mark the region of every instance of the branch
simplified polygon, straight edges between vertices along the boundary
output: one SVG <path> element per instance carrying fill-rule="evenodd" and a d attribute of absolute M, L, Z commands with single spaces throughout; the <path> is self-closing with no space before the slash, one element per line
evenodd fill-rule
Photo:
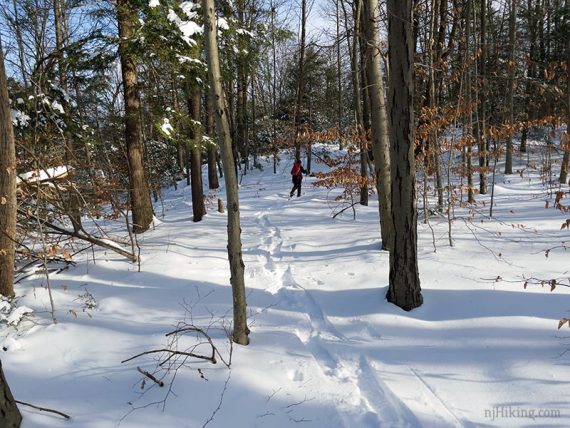
<path fill-rule="evenodd" d="M 142 367 L 137 367 L 137 370 L 142 374 L 150 379 L 161 387 L 165 386 L 164 385 L 164 382 L 159 380 L 154 376 L 147 371 L 141 368 Z"/>
<path fill-rule="evenodd" d="M 41 407 L 28 403 L 17 400 L 14 400 L 16 403 L 27 406 L 31 407 L 38 410 L 57 414 L 65 418 L 66 419 L 70 419 L 70 416 L 62 412 L 55 410 Z"/>
<path fill-rule="evenodd" d="M 214 364 L 216 364 L 216 360 L 215 357 L 209 357 L 199 354 L 195 354 L 191 352 L 177 351 L 169 349 L 159 349 L 153 350 L 143 352 L 136 355 L 120 362 L 123 363 L 130 361 L 142 356 L 157 353 L 168 353 L 172 355 L 182 355 L 199 359 L 210 361 Z"/>
<path fill-rule="evenodd" d="M 18 213 L 22 215 L 30 218 L 63 235 L 80 239 L 113 251 L 125 257 L 134 262 L 138 260 L 137 256 L 123 249 L 110 244 L 98 238 L 91 235 L 84 231 L 69 231 L 45 220 L 41 219 L 35 215 L 22 209 L 18 209 Z"/>

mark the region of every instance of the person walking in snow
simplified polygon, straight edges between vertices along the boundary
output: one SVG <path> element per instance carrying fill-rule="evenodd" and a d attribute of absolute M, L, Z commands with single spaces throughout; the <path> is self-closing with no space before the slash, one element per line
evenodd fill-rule
<path fill-rule="evenodd" d="M 292 197 L 297 189 L 297 197 L 301 197 L 301 185 L 303 177 L 303 174 L 308 173 L 303 167 L 300 159 L 298 159 L 292 168 L 291 173 L 292 177 L 293 187 L 290 193 L 290 197 Z"/>

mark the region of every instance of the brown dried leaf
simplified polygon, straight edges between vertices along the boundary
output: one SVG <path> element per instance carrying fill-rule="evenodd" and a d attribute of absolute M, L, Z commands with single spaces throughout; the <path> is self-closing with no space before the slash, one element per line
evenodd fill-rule
<path fill-rule="evenodd" d="M 568 324 L 569 328 L 570 326 L 570 319 L 568 318 L 562 318 L 559 322 L 558 329 L 559 329 L 565 325 L 563 324 Z"/>

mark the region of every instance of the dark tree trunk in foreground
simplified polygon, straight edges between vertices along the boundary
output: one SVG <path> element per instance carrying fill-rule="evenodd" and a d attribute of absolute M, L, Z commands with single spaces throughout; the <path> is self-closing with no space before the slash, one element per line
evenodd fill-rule
<path fill-rule="evenodd" d="M 228 221 L 228 253 L 231 275 L 230 279 L 233 297 L 233 328 L 232 341 L 245 346 L 249 343 L 249 330 L 247 324 L 245 284 L 244 275 L 244 266 L 242 254 L 240 216 L 237 175 L 235 170 L 232 149 L 232 141 L 227 113 L 226 102 L 222 86 L 222 77 L 219 60 L 217 38 L 217 26 L 214 0 L 202 0 L 202 4 L 204 23 L 204 32 L 210 89 L 216 123 L 217 135 L 219 141 L 226 186 Z"/>
<path fill-rule="evenodd" d="M 394 227 L 394 235 L 393 246 L 390 250 L 390 262 L 389 285 L 387 300 L 406 310 L 410 310 L 422 305 L 422 300 L 417 259 L 417 213 L 416 209 L 414 139 L 413 82 L 413 44 L 411 23 L 412 15 L 412 0 L 387 0 L 389 21 L 388 30 L 390 73 L 389 93 L 391 126 L 390 131 L 391 139 L 392 220 Z"/>
<path fill-rule="evenodd" d="M 1 362 L 0 360 L 0 426 L 3 428 L 16 428 L 20 427 L 22 417 L 16 404 L 4 375 Z"/>
<path fill-rule="evenodd" d="M 140 100 L 137 85 L 137 72 L 132 53 L 129 48 L 134 31 L 134 22 L 138 19 L 136 10 L 129 0 L 119 0 L 117 4 L 119 36 L 119 50 L 123 83 L 125 106 L 125 135 L 127 151 L 127 158 L 129 169 L 129 187 L 133 226 L 133 232 L 140 233 L 147 231 L 152 222 L 153 216 L 152 205 L 144 168 L 144 149 L 140 109 Z"/>
<path fill-rule="evenodd" d="M 6 297 L 14 297 L 14 274 L 16 222 L 17 203 L 16 192 L 16 160 L 15 145 L 7 87 L 2 44 L 0 39 L 0 294 Z"/>

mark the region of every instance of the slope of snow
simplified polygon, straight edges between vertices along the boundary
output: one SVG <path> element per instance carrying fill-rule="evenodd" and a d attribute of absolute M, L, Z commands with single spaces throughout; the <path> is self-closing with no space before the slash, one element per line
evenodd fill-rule
<path fill-rule="evenodd" d="M 570 340 L 567 330 L 557 331 L 558 319 L 570 316 L 570 289 L 530 284 L 524 289 L 524 278 L 547 279 L 568 277 L 568 253 L 559 247 L 544 253 L 569 239 L 570 231 L 559 229 L 566 216 L 553 208 L 545 209 L 546 193 L 536 170 L 498 180 L 493 220 L 488 218 L 489 196 L 479 196 L 476 208 L 456 208 L 452 231 L 454 246 L 449 247 L 446 218 L 432 218 L 429 224 L 419 223 L 419 265 L 425 304 L 409 314 L 385 301 L 388 279 L 388 253 L 379 251 L 378 205 L 374 195 L 368 207 L 358 206 L 355 221 L 350 211 L 334 219 L 330 217 L 339 191 L 311 187 L 314 178 L 305 178 L 302 197 L 289 199 L 291 162 L 285 159 L 274 176 L 270 162 L 243 177 L 240 189 L 243 250 L 252 344 L 233 347 L 231 368 L 190 359 L 161 388 L 141 376 L 136 367 L 156 372 L 156 354 L 121 363 L 135 354 L 167 346 L 167 334 L 183 320 L 207 330 L 225 358 L 230 357 L 224 329 L 231 323 L 231 295 L 226 249 L 226 214 L 217 213 L 212 202 L 203 222 L 192 223 L 190 187 L 165 191 L 164 213 L 155 229 L 140 236 L 141 268 L 106 250 L 76 254 L 75 266 L 50 277 L 58 323 L 51 323 L 45 277 L 37 275 L 17 284 L 18 304 L 34 310 L 17 328 L 2 326 L 2 364 L 16 399 L 65 412 L 72 420 L 21 406 L 25 428 L 70 426 L 83 428 L 134 427 L 364 427 L 570 426 L 569 356 Z M 209 200 L 226 197 L 222 189 L 211 193 Z"/>

